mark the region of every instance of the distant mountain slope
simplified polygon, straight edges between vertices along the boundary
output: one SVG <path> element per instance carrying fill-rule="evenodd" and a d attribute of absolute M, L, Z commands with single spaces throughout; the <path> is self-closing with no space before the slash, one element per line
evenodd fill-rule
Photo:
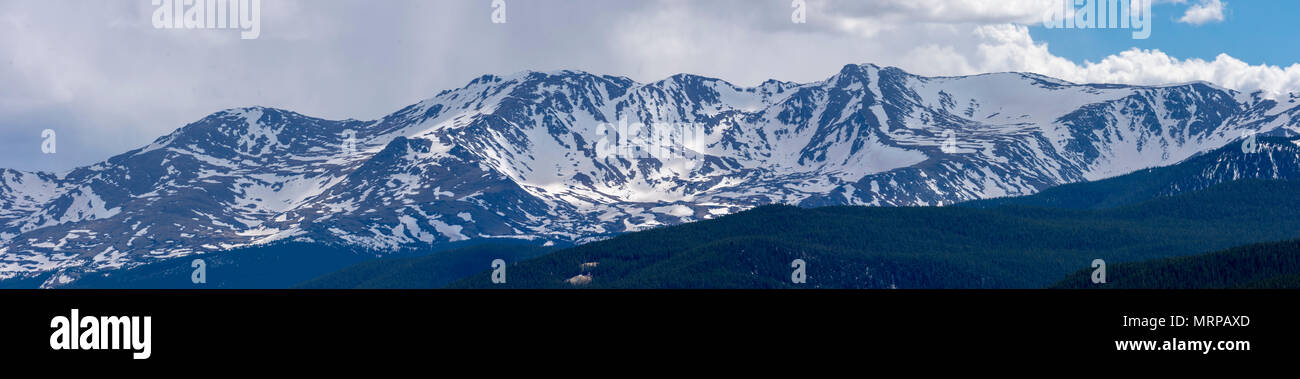
<path fill-rule="evenodd" d="M 984 209 L 960 207 L 834 207 L 807 209 L 784 206 L 766 206 L 722 218 L 634 233 L 559 251 L 510 266 L 508 284 L 494 286 L 484 272 L 452 284 L 453 288 L 573 288 L 565 281 L 586 274 L 591 279 L 585 288 L 1042 288 L 1089 264 L 1096 257 L 1113 263 L 1192 254 L 1256 242 L 1300 237 L 1300 183 L 1277 181 L 1243 180 L 1129 206 L 1103 210 L 1050 209 L 1013 206 Z M 791 284 L 791 260 L 804 259 L 808 265 L 806 286 Z"/>
<path fill-rule="evenodd" d="M 61 174 L 0 172 L 0 279 L 47 278 L 44 287 L 66 286 L 84 276 L 169 259 L 283 241 L 319 243 L 386 251 L 434 248 L 463 241 L 513 238 L 561 244 L 592 241 L 627 232 L 706 219 L 765 204 L 915 206 L 1028 194 L 1062 184 L 1102 179 L 1146 168 L 1171 164 L 1240 139 L 1245 131 L 1290 136 L 1300 129 L 1300 106 L 1199 82 L 1160 86 L 1076 84 L 1028 73 L 1000 73 L 959 77 L 922 77 L 897 68 L 852 64 L 822 81 L 803 83 L 768 81 L 754 87 L 740 87 L 719 79 L 683 74 L 649 83 L 576 71 L 524 72 L 507 76 L 486 75 L 375 120 L 324 120 L 281 109 L 254 107 L 220 111 L 184 126 L 146 146 Z"/>
<path fill-rule="evenodd" d="M 1108 264 L 1106 268 L 1106 284 L 1095 284 L 1091 282 L 1092 269 L 1082 270 L 1055 284 L 1052 288 L 1079 288 L 1154 289 L 1235 288 L 1300 288 L 1300 239 L 1280 242 L 1258 243 L 1215 252 L 1190 256 L 1158 259 L 1146 261 Z"/>
<path fill-rule="evenodd" d="M 489 268 L 492 261 L 499 258 L 508 263 L 532 258 L 555 250 L 551 248 L 521 243 L 508 244 L 490 243 L 445 251 L 417 257 L 404 257 L 382 258 L 365 261 L 297 284 L 293 288 L 314 289 L 413 289 L 440 288 L 454 281 Z"/>
<path fill-rule="evenodd" d="M 1147 169 L 1116 177 L 1090 182 L 1068 184 L 1048 189 L 1032 196 L 998 198 L 972 201 L 958 204 L 962 206 L 987 208 L 1005 205 L 1015 205 L 1078 209 L 1092 209 L 1113 207 L 1138 203 L 1160 197 L 1204 189 L 1221 183 L 1250 178 L 1300 181 L 1300 138 L 1258 137 L 1252 146 L 1243 149 L 1243 142 L 1239 141 L 1170 166 Z"/>

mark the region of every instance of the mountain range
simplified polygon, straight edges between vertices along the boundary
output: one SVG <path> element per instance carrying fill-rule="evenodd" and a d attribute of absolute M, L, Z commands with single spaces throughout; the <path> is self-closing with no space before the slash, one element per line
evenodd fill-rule
<path fill-rule="evenodd" d="M 1204 157 L 1235 141 L 1249 141 L 1250 148 L 1294 158 L 1294 143 L 1257 143 L 1253 136 L 1293 136 L 1300 128 L 1295 97 L 1278 100 L 1200 82 L 1162 86 L 1076 84 L 1029 73 L 1001 73 L 959 77 L 925 77 L 868 64 L 847 66 L 826 80 L 807 84 L 770 80 L 754 87 L 740 87 L 722 80 L 682 74 L 652 83 L 575 71 L 523 72 L 508 76 L 486 75 L 375 120 L 324 120 L 280 109 L 255 107 L 221 111 L 187 125 L 143 147 L 62 174 L 0 170 L 0 280 L 44 276 L 41 287 L 66 287 L 87 273 L 127 268 L 167 259 L 288 241 L 359 248 L 378 253 L 427 249 L 474 240 L 524 240 L 546 245 L 586 243 L 633 231 L 714 218 L 768 204 L 800 205 L 940 206 L 975 200 L 1028 195 L 1068 183 L 1094 181 Z M 1268 176 L 1264 171 L 1245 172 L 1221 165 L 1212 180 L 1144 189 L 1155 192 L 1208 187 L 1227 178 Z M 1296 166 L 1273 165 L 1276 172 L 1292 172 Z"/>

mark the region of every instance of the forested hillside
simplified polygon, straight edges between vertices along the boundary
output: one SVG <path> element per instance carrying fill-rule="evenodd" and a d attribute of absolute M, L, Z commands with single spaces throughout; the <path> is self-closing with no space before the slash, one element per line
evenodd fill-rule
<path fill-rule="evenodd" d="M 493 284 L 485 271 L 452 284 L 453 288 L 1019 288 L 1044 288 L 1100 258 L 1112 263 L 1197 254 L 1255 242 L 1272 241 L 1300 237 L 1300 184 L 1283 181 L 1244 180 L 1223 184 L 1203 190 L 1105 210 L 1079 210 L 1013 206 L 989 208 L 949 207 L 833 207 L 806 209 L 787 206 L 766 206 L 722 218 L 629 234 L 560 251 L 509 266 L 507 284 Z M 807 284 L 791 283 L 791 263 L 796 258 L 807 262 Z"/>
<path fill-rule="evenodd" d="M 442 287 L 453 281 L 489 268 L 492 261 L 498 259 L 508 262 L 514 262 L 544 254 L 555 249 L 517 242 L 513 243 L 493 243 L 467 247 L 415 257 L 400 257 L 372 259 L 298 284 L 294 288 L 313 289 L 417 289 Z"/>
<path fill-rule="evenodd" d="M 1277 242 L 1253 244 L 1205 254 L 1108 265 L 1106 272 L 1106 284 L 1093 284 L 1090 277 L 1091 269 L 1078 271 L 1053 286 L 1053 288 L 1179 289 L 1208 288 L 1216 289 L 1229 288 L 1300 288 L 1300 239 Z"/>

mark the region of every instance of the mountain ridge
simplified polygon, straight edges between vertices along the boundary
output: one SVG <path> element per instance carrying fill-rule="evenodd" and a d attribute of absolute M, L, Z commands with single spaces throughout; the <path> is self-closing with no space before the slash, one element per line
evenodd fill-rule
<path fill-rule="evenodd" d="M 631 231 L 707 219 L 764 204 L 833 205 L 941 205 L 991 197 L 1029 194 L 1061 184 L 1098 179 L 1179 161 L 1234 141 L 1245 131 L 1289 135 L 1300 129 L 1300 107 L 1199 83 L 1170 86 L 1078 85 L 1033 74 L 1009 73 L 956 77 L 921 77 L 896 68 L 849 64 L 826 80 L 804 84 L 770 80 L 754 87 L 738 87 L 724 80 L 684 73 L 646 84 L 622 77 L 566 70 L 553 74 L 526 71 L 507 77 L 485 75 L 375 120 L 327 120 L 267 107 L 238 108 L 214 113 L 140 148 L 63 174 L 7 174 L 0 180 L 0 280 L 56 270 L 47 288 L 73 282 L 81 273 L 135 266 L 154 259 L 184 256 L 284 240 L 339 242 L 374 249 L 420 248 L 469 239 L 505 238 L 577 244 Z M 676 140 L 658 156 L 640 149 L 664 135 L 660 126 L 699 126 L 701 143 L 697 151 Z M 636 147 L 635 156 L 612 154 L 600 144 Z"/>
<path fill-rule="evenodd" d="M 1280 180 L 1300 180 L 1300 138 L 1258 137 L 1254 142 L 1253 149 L 1243 148 L 1244 141 L 1233 142 L 1225 147 L 1194 156 L 1174 165 L 1152 168 L 1097 181 L 1068 184 L 1047 189 L 1032 196 L 983 199 L 956 204 L 960 206 L 986 208 L 1007 205 L 1033 206 L 1055 208 L 1090 209 L 1101 209 L 1127 205 L 1160 197 L 1204 189 L 1214 185 L 1249 178 Z"/>

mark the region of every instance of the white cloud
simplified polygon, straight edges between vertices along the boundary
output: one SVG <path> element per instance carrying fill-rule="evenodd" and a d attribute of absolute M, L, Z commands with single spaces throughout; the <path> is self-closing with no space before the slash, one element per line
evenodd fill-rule
<path fill-rule="evenodd" d="M 1184 23 L 1195 25 L 1201 25 L 1214 22 L 1221 22 L 1225 20 L 1224 11 L 1226 4 L 1220 0 L 1201 0 L 1200 2 L 1189 7 L 1184 14 L 1178 21 Z"/>
<path fill-rule="evenodd" d="M 1011 22 L 1028 23 L 1041 21 L 1043 13 L 1053 9 L 1061 4 L 1061 0 L 968 0 L 962 1 L 940 0 L 893 0 L 832 2 L 823 0 L 813 3 L 813 9 L 828 17 L 877 19 L 910 22 L 975 23 L 1007 23 Z"/>
<path fill-rule="evenodd" d="M 1178 59 L 1158 50 L 1130 49 L 1107 57 L 1098 62 L 1078 64 L 1050 53 L 1046 44 L 1033 42 L 1025 26 L 1011 25 L 988 25 L 978 27 L 975 34 L 978 38 L 977 53 L 966 57 L 969 72 L 1012 71 L 1028 71 L 1081 83 L 1118 83 L 1148 85 L 1208 81 L 1224 87 L 1246 92 L 1263 91 L 1266 97 L 1276 97 L 1292 92 L 1300 92 L 1300 62 L 1286 67 L 1267 65 L 1252 65 L 1223 53 L 1211 61 L 1200 59 Z"/>

